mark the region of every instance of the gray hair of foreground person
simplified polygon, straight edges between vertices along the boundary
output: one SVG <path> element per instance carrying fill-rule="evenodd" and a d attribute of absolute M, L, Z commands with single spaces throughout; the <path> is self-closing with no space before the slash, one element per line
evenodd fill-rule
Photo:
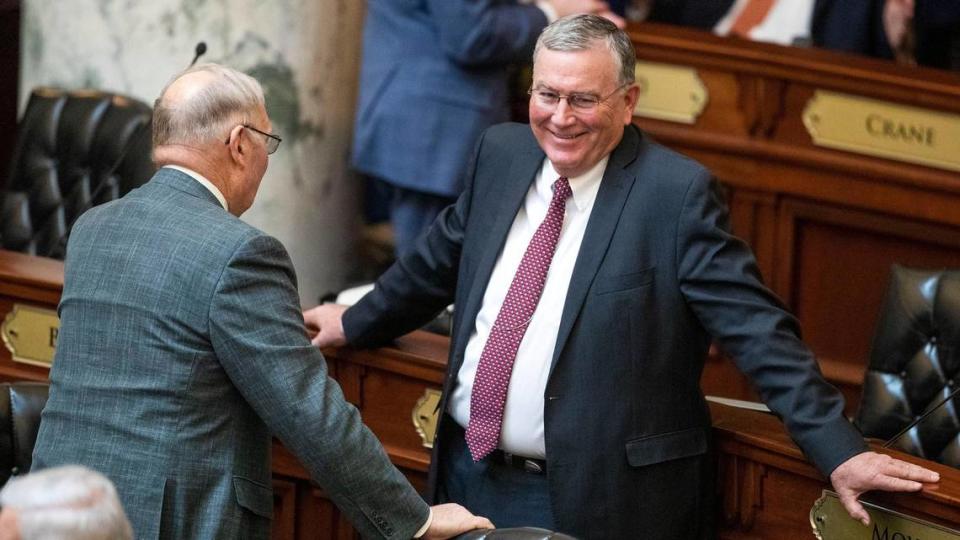
<path fill-rule="evenodd" d="M 0 492 L 0 504 L 5 512 L 14 512 L 21 540 L 61 539 L 80 540 L 132 540 L 133 532 L 113 485 L 106 477 L 85 467 L 71 465 L 47 469 L 11 479 Z"/>

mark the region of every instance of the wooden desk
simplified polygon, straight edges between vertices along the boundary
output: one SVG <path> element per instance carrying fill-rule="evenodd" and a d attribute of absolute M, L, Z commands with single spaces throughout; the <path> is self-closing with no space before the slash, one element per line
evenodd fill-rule
<path fill-rule="evenodd" d="M 770 415 L 711 404 L 720 478 L 719 517 L 721 539 L 810 538 L 809 509 L 827 485 L 786 435 L 781 424 Z M 341 385 L 347 399 L 358 407 L 365 421 L 383 443 L 391 459 L 419 489 L 424 487 L 430 455 L 412 426 L 412 407 L 427 388 L 440 389 L 445 369 L 448 339 L 417 331 L 399 340 L 395 347 L 371 350 L 338 349 L 326 351 L 331 374 Z M 352 527 L 309 477 L 306 471 L 278 441 L 274 441 L 273 480 L 275 506 L 273 538 L 280 539 L 354 539 Z M 59 262 L 0 251 L 0 310 L 8 310 L 15 301 L 44 306 L 54 307 L 62 284 L 62 267 Z M 877 495 L 870 498 L 878 503 L 932 521 L 960 529 L 960 471 L 892 452 L 896 456 L 939 470 L 944 480 L 938 486 L 918 495 Z M 5 348 L 0 355 L 0 376 L 5 380 L 46 380 L 46 369 L 12 363 Z"/>

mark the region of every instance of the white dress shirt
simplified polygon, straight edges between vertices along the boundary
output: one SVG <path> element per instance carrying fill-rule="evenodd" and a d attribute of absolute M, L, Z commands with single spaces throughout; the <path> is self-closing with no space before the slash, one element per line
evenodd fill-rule
<path fill-rule="evenodd" d="M 573 196 L 567 201 L 563 225 L 541 297 L 518 350 L 507 394 L 499 447 L 505 451 L 526 457 L 545 458 L 544 425 L 544 396 L 567 291 L 590 214 L 608 161 L 606 157 L 583 175 L 568 179 Z M 559 176 L 547 158 L 541 168 L 513 222 L 488 283 L 472 334 L 467 344 L 463 363 L 458 374 L 458 383 L 451 397 L 448 412 L 463 427 L 469 426 L 470 398 L 481 353 L 530 240 L 545 217 L 553 195 L 552 186 Z"/>
<path fill-rule="evenodd" d="M 173 169 L 188 175 L 198 182 L 214 195 L 224 209 L 229 211 L 227 202 L 224 196 L 221 192 L 215 185 L 202 175 L 190 169 L 176 165 L 166 165 L 163 167 Z"/>

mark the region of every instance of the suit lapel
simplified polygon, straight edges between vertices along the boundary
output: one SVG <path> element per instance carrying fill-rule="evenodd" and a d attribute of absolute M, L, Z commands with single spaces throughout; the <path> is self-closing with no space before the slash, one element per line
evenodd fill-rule
<path fill-rule="evenodd" d="M 571 278 L 562 314 L 550 370 L 551 374 L 563 349 L 589 290 L 614 234 L 626 200 L 635 179 L 634 168 L 627 168 L 636 158 L 639 152 L 641 142 L 638 130 L 632 126 L 628 126 L 620 143 L 612 153 L 602 180 L 584 235 Z"/>
<path fill-rule="evenodd" d="M 537 148 L 537 150 L 515 154 L 505 178 L 496 178 L 489 180 L 501 189 L 493 189 L 488 199 L 487 208 L 479 208 L 480 212 L 493 211 L 494 215 L 483 243 L 477 269 L 468 294 L 456 341 L 454 345 L 453 365 L 454 373 L 459 369 L 466 343 L 474 328 L 474 322 L 479 311 L 487 285 L 510 228 L 535 176 L 542 165 L 545 154 Z M 495 209 L 488 208 L 496 204 Z"/>

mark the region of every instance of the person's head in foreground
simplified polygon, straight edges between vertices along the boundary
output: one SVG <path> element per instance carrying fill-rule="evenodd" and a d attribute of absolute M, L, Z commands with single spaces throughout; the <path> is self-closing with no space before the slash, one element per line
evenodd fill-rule
<path fill-rule="evenodd" d="M 113 484 L 101 474 L 81 466 L 70 465 L 52 468 L 11 479 L 0 492 L 0 540 L 132 540 L 133 536 L 131 527 L 122 507 Z"/>

